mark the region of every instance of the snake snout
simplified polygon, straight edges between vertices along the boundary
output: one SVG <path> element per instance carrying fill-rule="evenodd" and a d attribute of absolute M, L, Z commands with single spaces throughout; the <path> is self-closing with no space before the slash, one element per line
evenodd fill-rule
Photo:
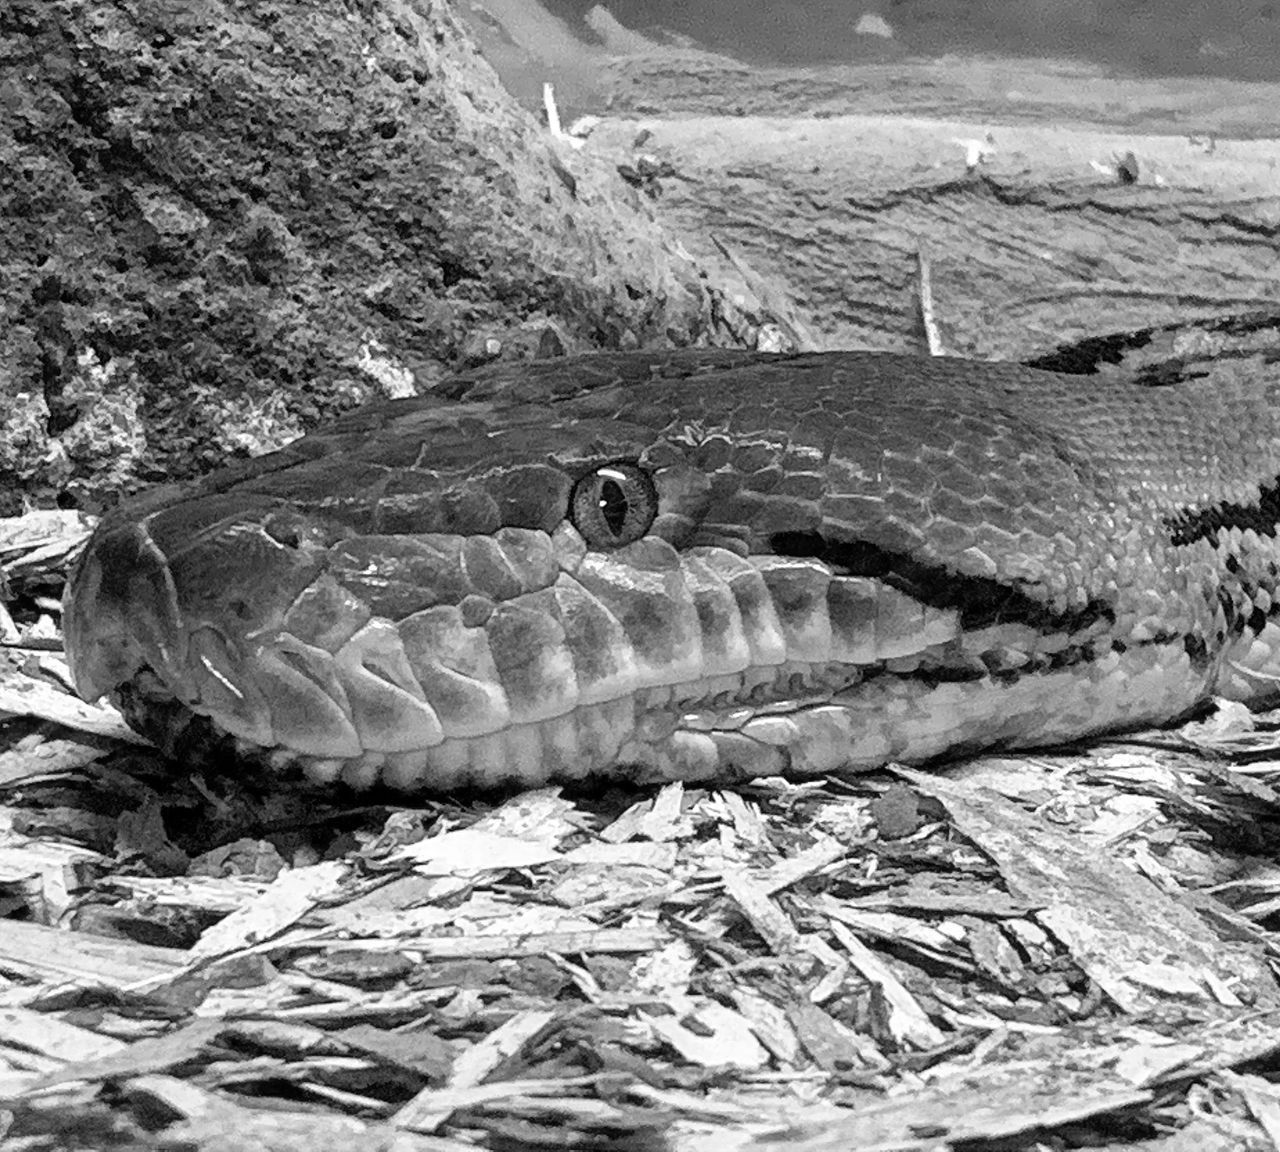
<path fill-rule="evenodd" d="M 96 700 L 130 678 L 148 663 L 175 664 L 164 624 L 173 624 L 175 602 L 164 562 L 144 532 L 131 524 L 116 531 L 98 531 L 71 574 L 64 600 L 65 647 L 76 690 L 86 700 Z"/>
<path fill-rule="evenodd" d="M 115 690 L 149 668 L 176 699 L 192 706 L 222 692 L 227 674 L 206 656 L 209 649 L 234 653 L 252 645 L 253 637 L 272 630 L 318 571 L 317 548 L 287 512 L 238 505 L 233 514 L 221 497 L 166 508 L 138 521 L 107 520 L 92 537 L 67 586 L 64 617 L 68 660 L 79 695 L 91 700 Z"/>

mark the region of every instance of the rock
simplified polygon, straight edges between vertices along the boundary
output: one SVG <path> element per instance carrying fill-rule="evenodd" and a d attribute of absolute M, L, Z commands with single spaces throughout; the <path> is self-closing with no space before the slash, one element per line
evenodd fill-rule
<path fill-rule="evenodd" d="M 0 514 L 19 510 L 25 496 L 101 507 L 151 479 L 188 477 L 233 455 L 269 447 L 357 402 L 422 387 L 420 365 L 456 366 L 470 357 L 469 334 L 487 332 L 502 345 L 527 322 L 555 323 L 555 342 L 578 349 L 667 343 L 669 332 L 702 344 L 737 340 L 720 266 L 690 257 L 638 199 L 620 195 L 613 165 L 587 151 L 556 155 L 547 132 L 511 100 L 448 5 L 410 0 L 372 0 L 355 8 L 291 0 L 101 6 L 85 0 L 13 0 L 0 78 L 7 105 L 0 123 L 1 266 L 0 393 L 11 432 L 0 455 Z M 514 352 L 531 357 L 541 349 L 542 327 Z"/>

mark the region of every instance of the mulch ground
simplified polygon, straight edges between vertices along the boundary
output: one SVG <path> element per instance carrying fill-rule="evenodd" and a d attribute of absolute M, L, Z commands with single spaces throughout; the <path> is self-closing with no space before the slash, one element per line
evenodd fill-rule
<path fill-rule="evenodd" d="M 5 1149 L 536 1149 L 853 1149 L 886 1152 L 1073 1147 L 1264 1150 L 1280 1146 L 1280 993 L 1275 978 L 1280 872 L 1273 863 L 1280 810 L 1280 719 L 1230 706 L 1183 728 L 1065 752 L 978 759 L 930 773 L 911 770 L 719 790 L 685 787 L 422 801 L 308 794 L 167 762 L 128 734 L 116 714 L 70 696 L 56 625 L 57 576 L 86 526 L 76 513 L 41 513 L 0 523 L 0 558 L 17 588 L 0 627 L 0 1145 Z"/>

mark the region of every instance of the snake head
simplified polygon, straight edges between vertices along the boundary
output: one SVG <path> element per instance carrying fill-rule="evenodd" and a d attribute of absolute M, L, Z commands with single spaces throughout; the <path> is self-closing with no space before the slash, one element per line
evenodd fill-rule
<path fill-rule="evenodd" d="M 148 715 L 171 702 L 235 740 L 239 752 L 301 765 L 317 780 L 339 771 L 357 783 L 381 776 L 409 788 L 436 781 L 526 779 L 549 741 L 561 773 L 584 772 L 613 756 L 630 726 L 636 665 L 619 621 L 584 595 L 575 581 L 592 550 L 572 524 L 576 517 L 610 554 L 623 590 L 635 573 L 617 561 L 623 549 L 674 554 L 663 540 L 641 542 L 657 516 L 657 492 L 634 459 L 642 450 L 637 431 L 612 421 L 556 423 L 540 407 L 510 414 L 486 437 L 474 405 L 455 416 L 421 404 L 390 407 L 383 428 L 366 412 L 309 441 L 184 489 L 163 489 L 104 518 L 69 580 L 64 612 L 68 657 L 78 691 L 89 700 L 110 692 L 154 736 Z M 640 599 L 652 618 L 645 648 L 666 657 L 678 642 L 661 623 L 661 586 Z M 606 723 L 591 709 L 598 704 L 618 713 Z"/>
<path fill-rule="evenodd" d="M 94 700 L 147 671 L 157 676 L 177 701 L 200 712 L 237 713 L 244 736 L 270 737 L 261 722 L 254 722 L 232 653 L 252 650 L 256 637 L 278 629 L 291 604 L 318 576 L 330 538 L 315 523 L 278 501 L 217 495 L 191 501 L 171 489 L 172 501 L 149 499 L 139 506 L 107 517 L 95 533 L 69 579 L 64 613 L 68 659 L 79 694 Z"/>

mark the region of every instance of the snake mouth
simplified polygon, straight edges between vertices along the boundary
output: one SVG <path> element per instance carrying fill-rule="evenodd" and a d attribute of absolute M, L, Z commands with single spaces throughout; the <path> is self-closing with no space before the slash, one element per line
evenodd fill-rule
<path fill-rule="evenodd" d="M 877 578 L 845 575 L 817 557 L 745 556 L 715 545 L 679 550 L 652 536 L 610 552 L 592 552 L 567 522 L 550 532 L 504 528 L 489 536 L 396 538 L 398 583 L 371 561 L 386 556 L 390 538 L 331 539 L 311 528 L 304 533 L 276 508 L 219 519 L 217 502 L 175 544 L 162 520 L 107 528 L 83 556 L 68 597 L 67 646 L 79 691 L 89 698 L 111 691 L 132 723 L 170 752 L 189 750 L 189 719 L 233 739 L 238 756 L 324 783 L 425 792 L 623 776 L 630 780 L 731 780 L 776 775 L 809 776 L 1011 742 L 1052 705 L 1065 736 L 1141 712 L 1157 688 L 1110 648 L 1103 619 L 1084 623 L 1073 633 L 1008 622 L 965 628 L 960 609 L 932 606 Z M 1042 722 L 1045 743 L 1060 730 Z M 1122 670 L 1129 695 L 1114 690 Z"/>
<path fill-rule="evenodd" d="M 1032 744 L 1057 743 L 1126 722 L 1138 722 L 1162 706 L 1163 686 L 1183 671 L 1175 652 L 1170 663 L 1153 649 L 1138 668 L 1113 651 L 1100 657 L 1087 646 L 1063 642 L 1030 661 L 1005 645 L 983 648 L 992 637 L 930 644 L 915 653 L 862 664 L 794 662 L 660 688 L 646 688 L 604 702 L 576 707 L 562 716 L 518 724 L 474 737 L 445 737 L 431 746 L 397 751 L 360 750 L 347 756 L 343 747 L 270 745 L 240 734 L 238 716 L 180 700 L 153 667 L 139 662 L 110 694 L 130 723 L 176 760 L 219 763 L 219 749 L 228 747 L 237 762 L 262 766 L 269 778 L 302 778 L 321 788 L 338 784 L 359 791 L 380 787 L 411 794 L 496 789 L 618 779 L 637 785 L 677 780 L 723 784 L 774 776 L 797 778 L 870 770 L 893 761 L 917 763 L 983 749 L 1026 746 L 1027 715 L 1055 715 Z"/>

